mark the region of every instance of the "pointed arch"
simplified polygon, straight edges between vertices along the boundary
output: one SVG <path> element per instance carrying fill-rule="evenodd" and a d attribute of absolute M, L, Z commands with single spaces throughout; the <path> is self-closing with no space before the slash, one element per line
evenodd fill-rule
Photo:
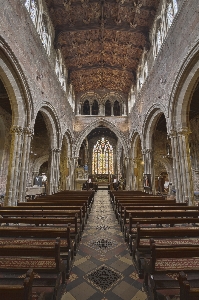
<path fill-rule="evenodd" d="M 35 118 L 33 122 L 32 123 L 32 127 L 34 127 L 34 125 L 36 118 L 38 112 L 40 111 L 42 114 L 46 123 L 46 125 L 50 135 L 51 147 L 51 149 L 60 149 L 61 143 L 61 128 L 59 120 L 58 115 L 54 107 L 48 102 L 42 102 L 39 107 L 38 105 L 36 112 L 35 110 Z"/>
<path fill-rule="evenodd" d="M 102 126 L 104 126 L 108 128 L 114 132 L 123 146 L 125 155 L 129 154 L 128 153 L 128 146 L 125 135 L 120 131 L 118 129 L 113 123 L 103 118 L 101 118 L 93 122 L 89 125 L 81 132 L 79 133 L 79 137 L 77 138 L 73 148 L 73 153 L 74 157 L 78 157 L 79 152 L 81 145 L 83 141 L 91 131 L 97 127 Z"/>
<path fill-rule="evenodd" d="M 33 103 L 29 87 L 26 79 L 22 69 L 13 53 L 10 48 L 4 40 L 0 36 L 0 78 L 4 85 L 10 100 L 12 111 L 12 125 L 24 127 L 28 127 L 33 119 Z"/>
<path fill-rule="evenodd" d="M 165 117 L 166 115 L 166 111 L 165 107 L 161 104 L 154 104 L 154 105 L 150 107 L 145 116 L 144 123 L 143 121 L 142 136 L 142 149 L 151 149 L 152 145 L 151 146 L 152 140 L 152 135 L 154 131 L 155 126 L 157 123 L 157 121 L 160 116 L 160 115 L 164 114 Z M 168 131 L 168 123 L 167 125 L 167 133 Z M 167 123 L 167 118 L 166 121 Z"/>

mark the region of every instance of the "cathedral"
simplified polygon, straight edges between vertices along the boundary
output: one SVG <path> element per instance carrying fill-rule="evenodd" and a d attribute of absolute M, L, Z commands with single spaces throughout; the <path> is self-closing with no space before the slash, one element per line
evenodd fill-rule
<path fill-rule="evenodd" d="M 49 196 L 64 191 L 73 192 L 93 188 L 103 194 L 103 190 L 140 191 L 150 195 L 163 196 L 182 204 L 197 205 L 199 194 L 199 30 L 199 0 L 0 0 L 1 8 L 0 17 L 0 195 L 1 205 L 9 207 L 41 195 Z M 75 297 L 62 299 L 84 299 Z M 108 300 L 122 299 L 117 297 Z"/>

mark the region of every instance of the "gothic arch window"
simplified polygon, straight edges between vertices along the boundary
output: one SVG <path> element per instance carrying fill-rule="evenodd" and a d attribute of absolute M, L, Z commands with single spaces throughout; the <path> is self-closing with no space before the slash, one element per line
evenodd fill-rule
<path fill-rule="evenodd" d="M 48 27 L 48 23 L 47 16 L 44 14 L 42 14 L 42 18 L 41 33 L 41 37 L 42 43 L 45 49 L 48 50 L 48 44 L 49 36 Z"/>
<path fill-rule="evenodd" d="M 114 116 L 120 116 L 121 114 L 120 105 L 118 101 L 117 100 L 114 102 L 113 111 Z"/>
<path fill-rule="evenodd" d="M 61 86 L 65 92 L 66 90 L 66 69 L 63 63 L 63 62 L 60 50 L 58 50 L 56 55 L 55 64 L 55 72 L 57 76 L 59 81 L 60 81 Z"/>
<path fill-rule="evenodd" d="M 85 100 L 83 104 L 83 115 L 90 115 L 90 108 L 89 101 L 87 100 Z"/>
<path fill-rule="evenodd" d="M 111 103 L 108 99 L 105 104 L 105 116 L 111 116 Z"/>
<path fill-rule="evenodd" d="M 161 33 L 161 28 L 159 27 L 157 31 L 157 53 L 158 53 L 160 49 L 162 44 Z"/>
<path fill-rule="evenodd" d="M 92 173 L 95 174 L 113 174 L 113 147 L 108 140 L 103 137 L 97 141 L 93 148 L 92 168 Z"/>
<path fill-rule="evenodd" d="M 37 26 L 38 13 L 39 9 L 38 8 L 38 4 L 37 0 L 26 0 L 25 5 L 35 26 Z"/>
<path fill-rule="evenodd" d="M 97 100 L 94 100 L 93 104 L 92 105 L 92 115 L 98 115 L 99 109 L 99 108 Z"/>
<path fill-rule="evenodd" d="M 173 21 L 174 17 L 172 3 L 170 2 L 167 7 L 167 19 L 168 29 L 170 27 Z"/>

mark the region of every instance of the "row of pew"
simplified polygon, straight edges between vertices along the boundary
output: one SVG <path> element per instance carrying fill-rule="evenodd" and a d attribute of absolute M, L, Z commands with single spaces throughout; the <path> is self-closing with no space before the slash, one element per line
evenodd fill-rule
<path fill-rule="evenodd" d="M 94 199 L 94 191 L 65 191 L 50 195 L 42 196 L 26 202 L 20 202 L 15 206 L 0 206 L 0 291 L 1 299 L 11 300 L 39 300 L 50 299 L 54 300 L 58 299 L 60 291 L 69 276 L 83 231 L 89 215 Z"/>
<path fill-rule="evenodd" d="M 176 297 L 181 300 L 194 300 L 199 299 L 199 206 L 188 206 L 187 203 L 178 203 L 174 200 L 168 200 L 161 196 L 157 196 L 144 193 L 140 191 L 110 191 L 110 200 L 117 219 L 129 248 L 129 251 L 140 278 L 143 279 L 143 285 L 148 295 L 148 299 L 156 300 L 165 299 L 171 299 L 168 297 Z"/>

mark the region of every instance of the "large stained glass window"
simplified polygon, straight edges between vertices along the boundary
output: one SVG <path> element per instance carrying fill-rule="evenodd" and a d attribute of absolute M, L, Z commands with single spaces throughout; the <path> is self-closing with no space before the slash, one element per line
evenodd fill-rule
<path fill-rule="evenodd" d="M 92 169 L 92 173 L 95 174 L 113 174 L 113 148 L 109 141 L 103 137 L 101 139 L 97 141 L 96 145 L 94 145 L 93 150 Z"/>

